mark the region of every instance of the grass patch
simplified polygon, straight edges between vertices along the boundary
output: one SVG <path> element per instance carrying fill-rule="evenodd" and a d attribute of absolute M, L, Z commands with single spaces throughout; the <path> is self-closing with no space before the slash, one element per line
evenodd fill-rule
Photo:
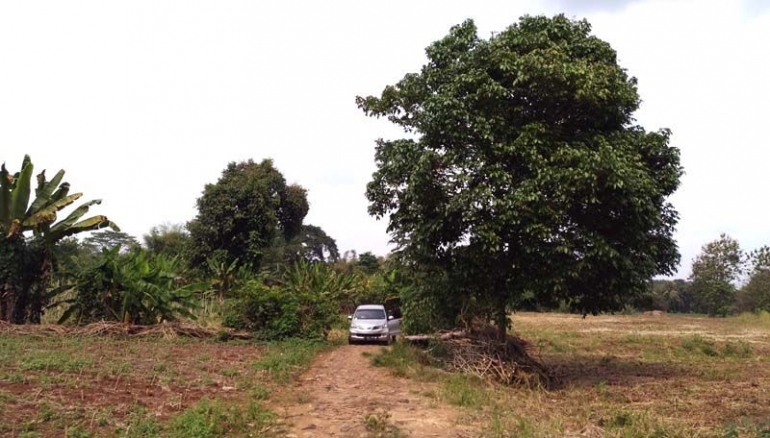
<path fill-rule="evenodd" d="M 472 377 L 461 375 L 451 375 L 444 384 L 441 393 L 442 399 L 453 405 L 475 409 L 480 409 L 487 405 L 490 401 L 490 388 L 481 381 Z"/>
<path fill-rule="evenodd" d="M 752 348 L 748 342 L 741 340 L 734 342 L 730 341 L 719 344 L 716 342 L 698 335 L 694 335 L 686 337 L 681 340 L 681 345 L 684 350 L 688 352 L 702 355 L 714 358 L 750 358 L 753 354 Z"/>
<path fill-rule="evenodd" d="M 281 384 L 287 383 L 295 377 L 305 369 L 319 352 L 327 348 L 328 344 L 322 341 L 299 339 L 290 339 L 282 341 L 268 344 L 267 348 L 262 358 L 254 363 L 255 369 L 266 372 L 274 382 Z"/>
<path fill-rule="evenodd" d="M 247 436 L 267 437 L 269 428 L 274 424 L 274 414 L 259 404 L 252 402 L 246 407 L 229 404 L 219 400 L 208 401 L 204 399 L 172 420 L 169 428 L 165 435 L 174 438 L 186 438 L 190 437 L 205 438 L 211 438 L 248 435 Z"/>
<path fill-rule="evenodd" d="M 33 358 L 25 361 L 21 363 L 20 369 L 26 371 L 47 371 L 70 372 L 77 372 L 91 365 L 91 361 L 78 358 L 73 358 L 68 356 L 57 354 L 53 354 L 48 356 Z"/>

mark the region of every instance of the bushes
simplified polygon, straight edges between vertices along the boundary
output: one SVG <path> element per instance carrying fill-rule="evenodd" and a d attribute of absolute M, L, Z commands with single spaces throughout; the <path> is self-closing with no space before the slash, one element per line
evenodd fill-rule
<path fill-rule="evenodd" d="M 310 264 L 298 264 L 286 273 L 280 286 L 267 286 L 257 280 L 250 281 L 236 290 L 236 298 L 228 303 L 224 313 L 223 324 L 228 327 L 252 331 L 264 339 L 282 339 L 291 337 L 314 338 L 324 338 L 339 318 L 337 281 L 306 281 L 309 276 L 301 274 L 304 269 L 311 270 L 314 278 L 320 275 L 318 269 Z M 330 275 L 335 273 L 329 270 Z"/>
<path fill-rule="evenodd" d="M 223 326 L 260 333 L 262 337 L 269 339 L 280 339 L 294 336 L 300 332 L 299 301 L 296 296 L 287 293 L 276 287 L 269 287 L 256 280 L 252 280 L 237 290 L 237 297 L 233 300 L 229 301 L 223 315 Z"/>
<path fill-rule="evenodd" d="M 94 266 L 84 270 L 78 274 L 75 283 L 71 288 L 75 297 L 60 302 L 68 307 L 60 319 L 60 323 L 72 318 L 79 323 L 87 323 L 100 320 L 112 320 L 135 324 L 150 324 L 174 320 L 180 317 L 194 318 L 190 310 L 195 308 L 195 292 L 204 286 L 200 284 L 183 285 L 184 279 L 178 275 L 181 270 L 174 260 L 161 257 L 151 258 L 144 251 L 138 250 L 128 254 L 121 254 L 119 246 L 102 253 Z M 69 289 L 63 286 L 61 290 Z"/>

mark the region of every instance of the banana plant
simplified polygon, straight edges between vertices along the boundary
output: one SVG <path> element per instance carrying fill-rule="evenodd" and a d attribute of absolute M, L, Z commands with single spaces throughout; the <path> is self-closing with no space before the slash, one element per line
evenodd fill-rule
<path fill-rule="evenodd" d="M 35 272 L 38 280 L 33 283 L 22 281 L 18 278 L 22 272 L 0 272 L 0 319 L 16 323 L 32 322 L 39 323 L 46 298 L 46 292 L 52 269 L 51 249 L 60 239 L 80 233 L 109 227 L 119 232 L 118 227 L 105 216 L 99 215 L 83 219 L 91 206 L 100 204 L 100 200 L 89 201 L 77 207 L 62 220 L 58 220 L 58 214 L 82 197 L 82 193 L 69 194 L 70 186 L 67 182 L 62 182 L 65 172 L 61 169 L 49 182 L 43 170 L 36 178 L 37 185 L 32 199 L 32 178 L 34 167 L 28 154 L 24 159 L 19 173 L 11 174 L 3 163 L 0 167 L 0 240 L 5 248 L 11 242 L 20 243 L 34 253 L 35 266 L 27 266 L 23 270 Z"/>
<path fill-rule="evenodd" d="M 69 206 L 82 197 L 82 193 L 69 194 L 70 184 L 62 181 L 65 173 L 62 169 L 48 182 L 44 171 L 37 176 L 37 187 L 35 191 L 35 198 L 30 205 L 32 187 L 31 181 L 34 167 L 29 156 L 25 156 L 20 172 L 11 175 L 4 163 L 0 169 L 0 227 L 6 238 L 31 231 L 36 238 L 42 238 L 46 243 L 53 244 L 65 237 L 88 231 L 109 227 L 117 231 L 120 229 L 105 216 L 100 215 L 82 219 L 92 205 L 99 205 L 102 200 L 92 200 L 78 207 L 62 220 L 57 222 L 59 212 Z"/>

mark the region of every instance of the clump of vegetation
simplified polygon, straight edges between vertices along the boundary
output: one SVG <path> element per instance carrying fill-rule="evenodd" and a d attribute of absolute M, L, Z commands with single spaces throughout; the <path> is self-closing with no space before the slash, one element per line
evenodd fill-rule
<path fill-rule="evenodd" d="M 70 194 L 70 184 L 63 181 L 65 171 L 61 170 L 49 181 L 43 171 L 37 177 L 37 186 L 32 199 L 32 185 L 33 165 L 29 156 L 25 156 L 19 173 L 11 174 L 3 164 L 0 170 L 0 321 L 15 323 L 40 323 L 43 312 L 50 298 L 48 290 L 54 266 L 54 254 L 57 243 L 66 237 L 101 228 L 110 227 L 117 231 L 118 227 L 105 216 L 95 216 L 82 219 L 92 205 L 99 204 L 100 200 L 89 201 L 81 205 L 62 220 L 58 220 L 58 214 L 82 197 L 82 193 Z"/>
<path fill-rule="evenodd" d="M 245 410 L 240 406 L 233 406 L 219 400 L 210 401 L 204 399 L 174 419 L 170 425 L 167 436 L 175 438 L 186 438 L 190 437 L 209 438 L 236 436 L 247 433 L 257 433 L 260 437 L 269 426 L 273 424 L 275 415 L 256 402 L 249 403 Z"/>
<path fill-rule="evenodd" d="M 289 339 L 289 340 L 268 344 L 267 349 L 261 359 L 253 364 L 256 369 L 266 371 L 271 379 L 279 383 L 286 383 L 307 367 L 316 354 L 326 348 L 327 344 L 315 340 Z"/>
<path fill-rule="evenodd" d="M 236 291 L 237 297 L 229 303 L 224 313 L 223 324 L 229 327 L 251 331 L 264 339 L 283 339 L 291 337 L 312 338 L 325 338 L 339 318 L 339 297 L 346 292 L 347 281 L 325 266 L 301 262 L 285 272 L 280 285 L 266 286 L 261 280 L 251 280 Z"/>
<path fill-rule="evenodd" d="M 365 428 L 368 433 L 367 438 L 405 438 L 409 436 L 391 422 L 391 415 L 386 411 L 378 411 L 367 414 L 364 419 L 364 424 Z"/>
<path fill-rule="evenodd" d="M 134 251 L 128 254 L 121 254 L 119 246 L 102 252 L 93 266 L 77 274 L 74 285 L 69 289 L 73 296 L 56 303 L 67 306 L 59 321 L 61 323 L 71 319 L 78 323 L 88 323 L 101 320 L 108 320 L 136 324 L 154 324 L 163 321 L 173 321 L 180 317 L 194 318 L 192 311 L 196 306 L 195 293 L 206 288 L 204 284 L 186 284 L 185 279 L 178 274 L 182 269 L 174 259 L 167 259 L 161 256 L 152 258 L 143 251 Z"/>

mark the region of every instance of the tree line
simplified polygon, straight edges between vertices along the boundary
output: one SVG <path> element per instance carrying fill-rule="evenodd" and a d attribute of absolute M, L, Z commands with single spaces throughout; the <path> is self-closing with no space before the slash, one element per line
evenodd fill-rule
<path fill-rule="evenodd" d="M 722 316 L 745 312 L 770 311 L 770 248 L 766 245 L 750 251 L 743 250 L 737 240 L 723 233 L 719 238 L 704 245 L 692 264 L 692 272 L 687 280 L 652 280 L 649 291 L 629 305 L 639 310 L 659 310 L 678 313 L 695 313 Z"/>

